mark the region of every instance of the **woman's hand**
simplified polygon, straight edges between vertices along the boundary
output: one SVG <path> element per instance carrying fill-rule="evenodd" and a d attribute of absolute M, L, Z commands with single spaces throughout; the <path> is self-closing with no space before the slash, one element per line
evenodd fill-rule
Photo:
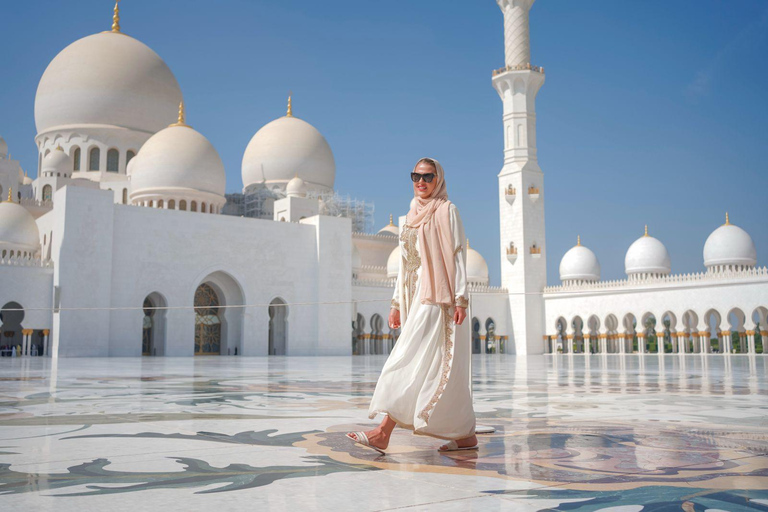
<path fill-rule="evenodd" d="M 466 308 L 457 306 L 455 308 L 454 317 L 454 321 L 456 325 L 461 325 L 465 319 L 467 315 L 466 310 Z"/>
<path fill-rule="evenodd" d="M 388 321 L 390 328 L 395 329 L 400 328 L 400 311 L 396 309 L 392 308 L 390 311 Z"/>

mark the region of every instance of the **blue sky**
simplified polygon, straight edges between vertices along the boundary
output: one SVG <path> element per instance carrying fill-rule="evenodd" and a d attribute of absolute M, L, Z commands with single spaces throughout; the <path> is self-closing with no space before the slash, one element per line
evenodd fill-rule
<path fill-rule="evenodd" d="M 294 113 L 317 127 L 329 140 L 337 162 L 336 190 L 375 203 L 377 227 L 387 223 L 389 213 L 404 214 L 411 193 L 407 175 L 416 159 L 427 154 L 440 159 L 447 171 L 450 197 L 460 208 L 472 246 L 486 256 L 493 284 L 499 284 L 497 176 L 502 164 L 501 103 L 491 85 L 491 70 L 504 65 L 502 15 L 494 0 L 353 2 L 348 0 L 239 1 L 124 0 L 121 5 L 123 31 L 150 45 L 169 65 L 183 88 L 190 124 L 210 139 L 226 164 L 228 192 L 241 189 L 240 165 L 245 146 L 259 127 L 284 114 L 287 91 L 294 91 Z M 549 283 L 557 283 L 560 257 L 575 243 L 577 234 L 599 256 L 605 280 L 622 278 L 625 249 L 643 232 L 643 224 L 669 248 L 674 272 L 703 271 L 702 246 L 709 233 L 723 222 L 726 209 L 732 222 L 746 229 L 756 242 L 760 266 L 768 263 L 768 105 L 768 3 L 763 0 L 681 0 L 591 1 L 538 0 L 531 13 L 532 64 L 546 66 L 547 78 L 537 100 L 539 162 L 544 169 Z M 0 45 L 4 52 L 0 99 L 0 130 L 14 155 L 33 176 L 36 168 L 33 107 L 36 85 L 50 59 L 73 40 L 111 27 L 111 1 L 81 0 L 67 4 L 42 0 L 35 2 L 4 2 Z"/>

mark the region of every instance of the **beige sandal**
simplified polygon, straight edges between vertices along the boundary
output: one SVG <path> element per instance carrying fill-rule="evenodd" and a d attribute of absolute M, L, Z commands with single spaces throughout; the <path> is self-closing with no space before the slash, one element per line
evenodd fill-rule
<path fill-rule="evenodd" d="M 445 444 L 445 449 L 441 449 L 442 447 L 438 448 L 439 452 L 462 451 L 463 450 L 474 450 L 479 448 L 477 444 L 473 446 L 467 447 L 459 447 L 456 441 L 452 440 Z"/>
<path fill-rule="evenodd" d="M 387 454 L 382 450 L 377 447 L 370 444 L 369 440 L 364 432 L 352 432 L 345 435 L 354 442 L 373 449 L 377 451 L 383 455 Z M 356 437 L 351 437 L 354 435 Z"/>

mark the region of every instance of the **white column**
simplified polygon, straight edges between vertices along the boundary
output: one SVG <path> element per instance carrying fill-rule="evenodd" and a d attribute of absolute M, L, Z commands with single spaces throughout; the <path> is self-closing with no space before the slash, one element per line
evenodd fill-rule
<path fill-rule="evenodd" d="M 755 331 L 753 330 L 748 330 L 746 331 L 747 341 L 747 352 L 750 354 L 756 354 L 755 339 Z"/>
<path fill-rule="evenodd" d="M 638 352 L 641 354 L 645 354 L 646 352 L 645 338 L 645 334 L 641 332 L 636 332 L 636 336 L 638 340 Z"/>

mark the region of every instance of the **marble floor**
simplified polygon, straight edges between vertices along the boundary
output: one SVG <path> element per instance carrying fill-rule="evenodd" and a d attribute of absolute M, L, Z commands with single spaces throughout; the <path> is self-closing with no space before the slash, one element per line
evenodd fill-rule
<path fill-rule="evenodd" d="M 485 355 L 473 358 L 474 400 L 479 424 L 495 427 L 495 433 L 480 436 L 479 450 L 438 454 L 439 441 L 396 429 L 386 456 L 347 441 L 343 432 L 373 427 L 366 408 L 385 356 L 322 358 L 246 358 L 230 357 L 103 359 L 0 358 L 0 510 L 70 511 L 229 510 L 380 510 L 645 511 L 768 510 L 768 357 L 732 355 L 567 355 L 522 357 Z"/>

